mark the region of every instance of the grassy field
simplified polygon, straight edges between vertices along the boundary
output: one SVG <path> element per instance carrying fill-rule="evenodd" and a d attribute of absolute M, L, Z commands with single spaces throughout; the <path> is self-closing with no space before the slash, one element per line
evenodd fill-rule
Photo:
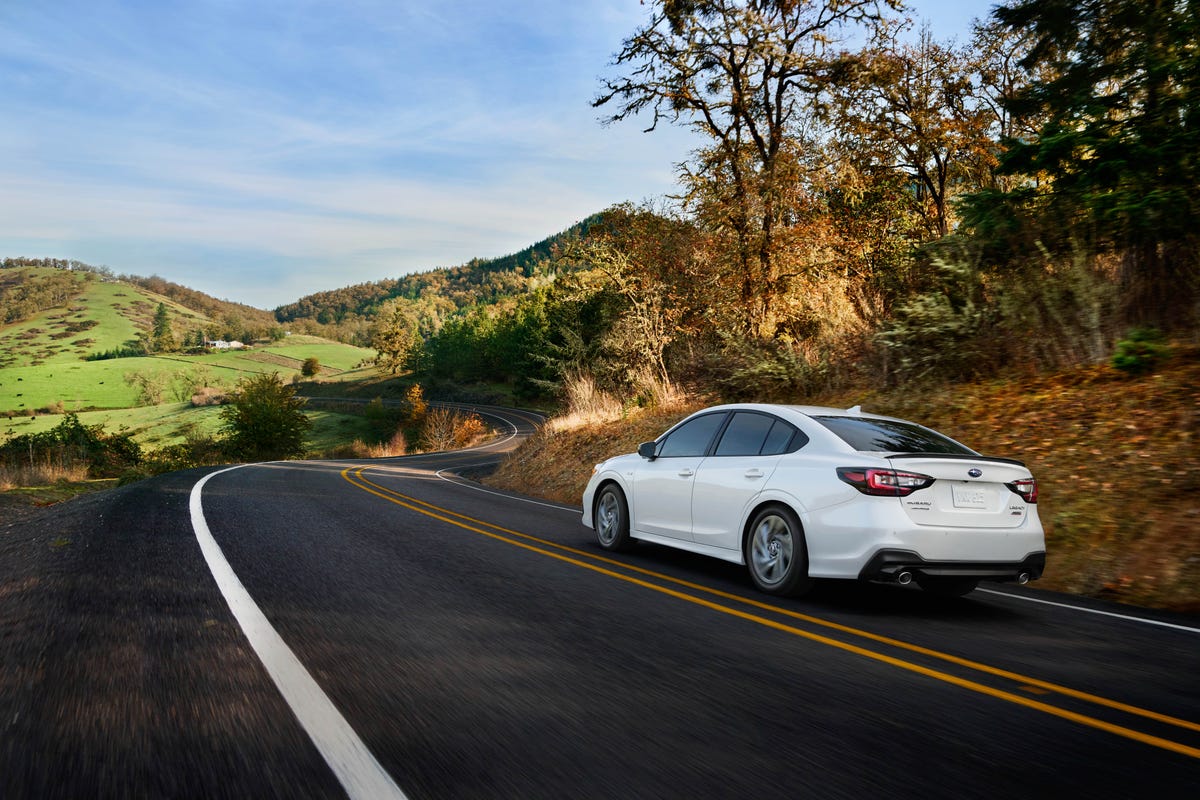
<path fill-rule="evenodd" d="M 45 431 L 57 426 L 65 412 L 77 412 L 83 425 L 99 425 L 109 432 L 128 432 L 148 451 L 178 443 L 190 436 L 215 436 L 219 426 L 218 407 L 192 407 L 188 400 L 198 386 L 232 389 L 243 376 L 276 371 L 287 381 L 299 375 L 306 358 L 317 358 L 326 394 L 338 394 L 338 389 L 327 385 L 345 381 L 355 384 L 378 375 L 369 363 L 374 351 L 303 335 L 290 335 L 278 341 L 244 349 L 85 361 L 87 355 L 120 349 L 151 328 L 159 303 L 166 305 L 177 333 L 210 324 L 208 319 L 168 299 L 127 284 L 79 274 L 79 293 L 63 306 L 0 329 L 0 437 Z M 315 423 L 309 442 L 314 451 L 326 450 L 357 438 L 370 438 L 371 431 L 363 417 L 315 410 L 308 413 Z M 158 397 L 147 397 L 144 385 L 156 387 Z M 28 268 L 35 274 L 51 270 Z"/>

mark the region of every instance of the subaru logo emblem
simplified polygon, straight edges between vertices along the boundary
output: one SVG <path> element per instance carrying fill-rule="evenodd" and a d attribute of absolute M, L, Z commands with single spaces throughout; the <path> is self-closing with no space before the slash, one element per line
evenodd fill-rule
<path fill-rule="evenodd" d="M 968 471 L 968 475 L 973 478 L 977 478 L 981 477 L 983 473 L 980 469 L 976 468 L 972 468 Z"/>

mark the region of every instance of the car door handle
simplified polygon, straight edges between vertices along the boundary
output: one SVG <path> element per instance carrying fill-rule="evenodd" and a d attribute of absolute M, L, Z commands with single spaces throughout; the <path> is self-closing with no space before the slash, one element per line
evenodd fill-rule
<path fill-rule="evenodd" d="M 760 469 L 755 468 L 745 471 L 745 477 L 751 479 L 756 479 L 761 478 L 765 475 Z"/>
<path fill-rule="evenodd" d="M 678 472 L 678 475 L 683 478 L 688 478 L 694 476 L 694 471 L 689 468 L 684 468 Z"/>

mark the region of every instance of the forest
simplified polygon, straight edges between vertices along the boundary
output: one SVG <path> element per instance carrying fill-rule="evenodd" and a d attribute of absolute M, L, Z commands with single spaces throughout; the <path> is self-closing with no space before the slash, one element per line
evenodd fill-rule
<path fill-rule="evenodd" d="M 282 320 L 320 325 L 319 333 L 372 345 L 391 371 L 411 370 L 430 386 L 506 382 L 522 397 L 552 396 L 580 376 L 627 402 L 652 403 L 661 393 L 694 386 L 726 398 L 789 399 L 848 385 L 888 386 L 915 380 L 966 380 L 1018 371 L 1024 374 L 1109 359 L 1117 345 L 1194 339 L 1197 317 L 1197 157 L 1200 153 L 1200 5 L 1169 0 L 1010 0 L 976 23 L 967 42 L 940 41 L 903 18 L 899 1 L 655 0 L 650 19 L 624 40 L 593 102 L 609 124 L 690 126 L 704 143 L 678 169 L 680 194 L 650 206 L 619 205 L 507 262 L 484 262 L 311 297 L 278 312 Z"/>

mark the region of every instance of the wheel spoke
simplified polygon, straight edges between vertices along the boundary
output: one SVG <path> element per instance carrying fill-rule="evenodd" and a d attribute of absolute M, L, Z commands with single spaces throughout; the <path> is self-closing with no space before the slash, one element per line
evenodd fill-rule
<path fill-rule="evenodd" d="M 751 565 L 760 579 L 767 584 L 775 584 L 786 578 L 793 557 L 794 543 L 791 530 L 785 520 L 774 514 L 762 519 L 753 534 L 751 545 Z"/>

